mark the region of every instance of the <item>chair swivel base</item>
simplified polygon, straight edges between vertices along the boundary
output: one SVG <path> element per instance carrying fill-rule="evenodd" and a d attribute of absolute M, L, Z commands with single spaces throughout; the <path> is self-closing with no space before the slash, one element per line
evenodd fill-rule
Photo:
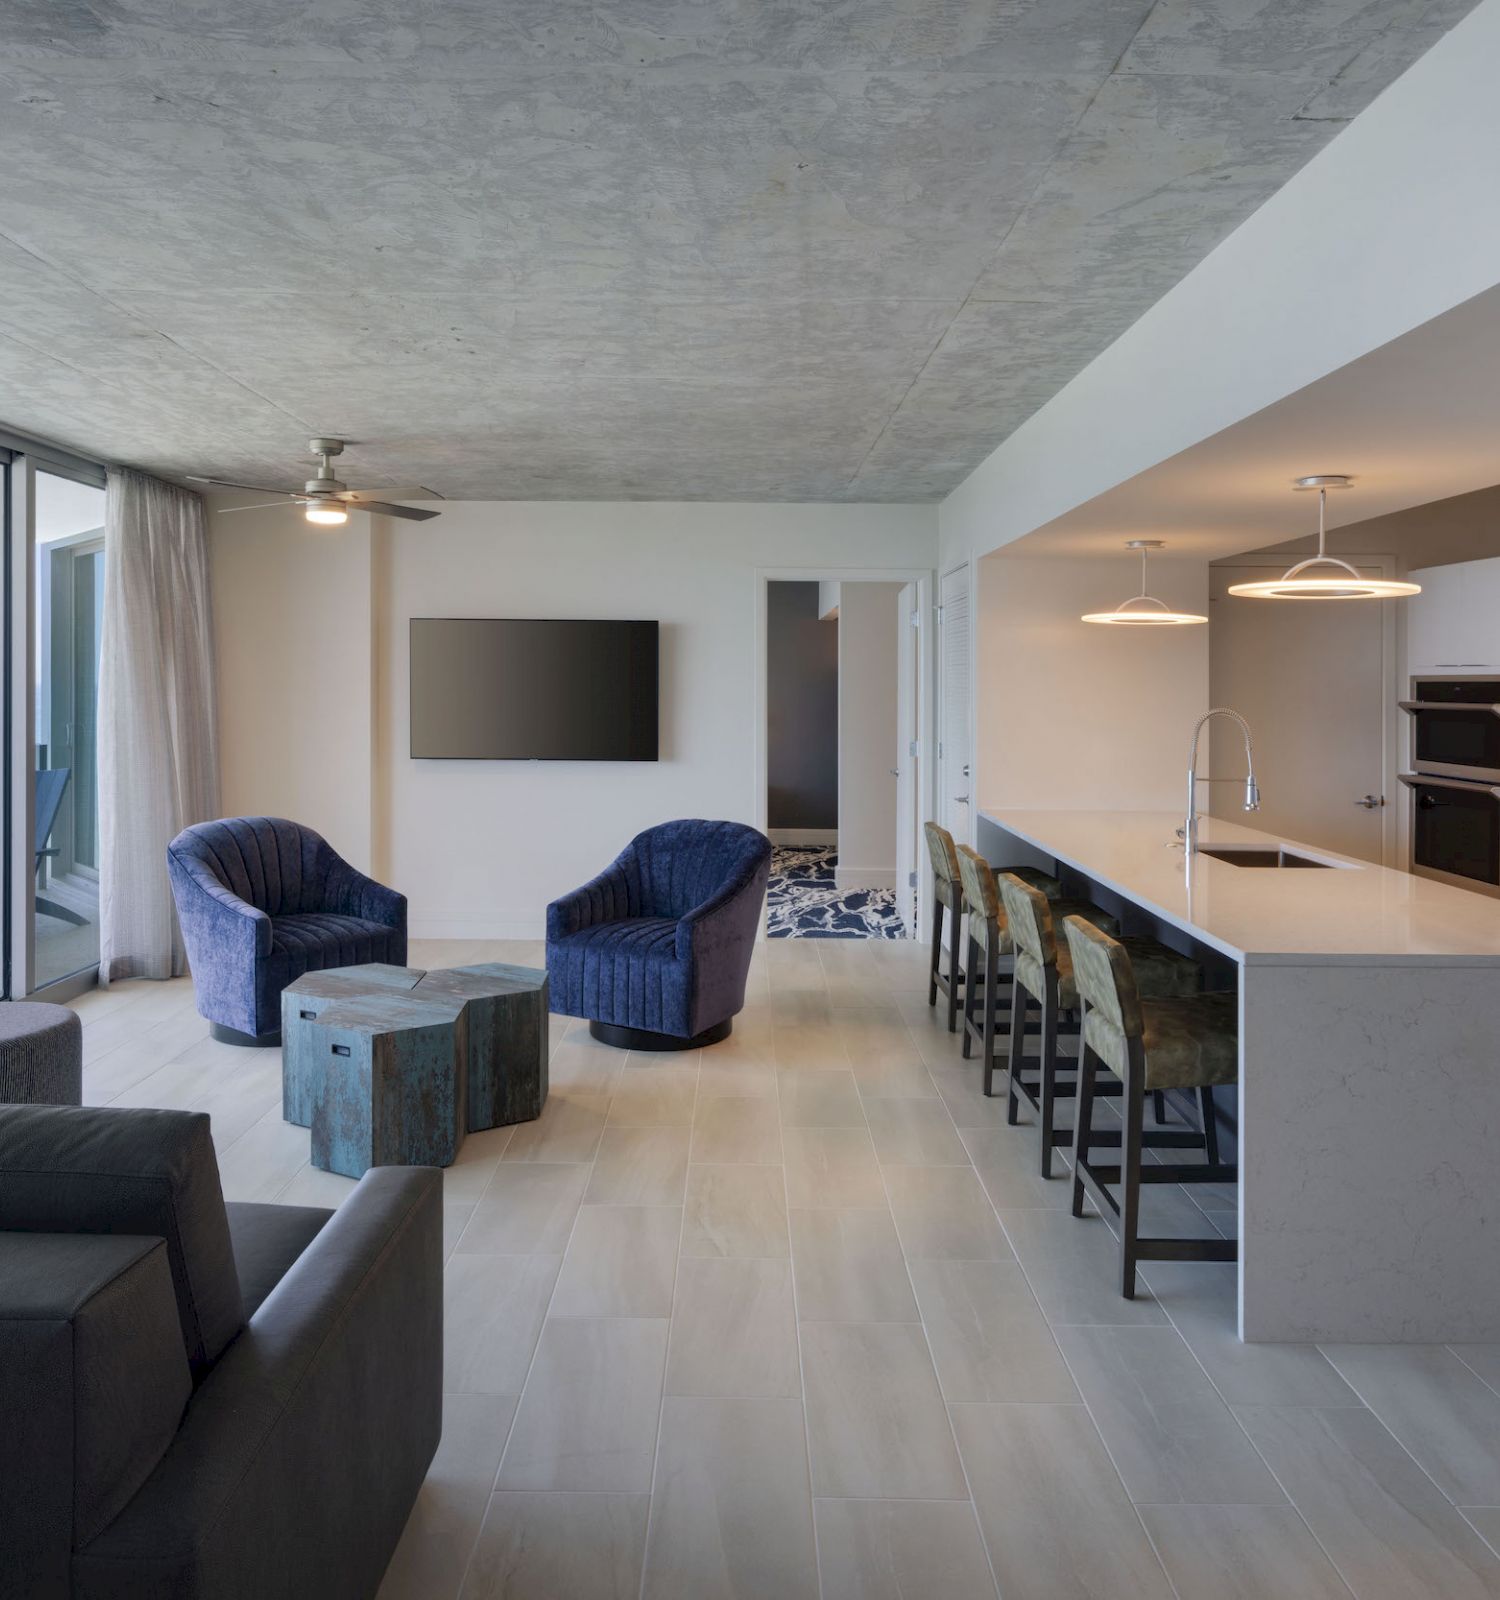
<path fill-rule="evenodd" d="M 253 1048 L 278 1048 L 282 1042 L 281 1030 L 277 1029 L 261 1035 L 255 1035 L 239 1031 L 224 1025 L 210 1022 L 210 1037 L 218 1042 L 237 1046 Z"/>
<path fill-rule="evenodd" d="M 590 1020 L 589 1030 L 592 1037 L 605 1044 L 622 1049 L 651 1052 L 667 1052 L 694 1049 L 717 1043 L 728 1037 L 732 1030 L 731 1017 L 691 1037 L 685 1037 Z"/>

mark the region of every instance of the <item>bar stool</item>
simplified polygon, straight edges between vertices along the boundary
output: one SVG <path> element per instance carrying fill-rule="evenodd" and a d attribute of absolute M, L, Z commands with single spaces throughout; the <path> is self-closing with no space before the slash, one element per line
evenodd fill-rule
<path fill-rule="evenodd" d="M 959 991 L 965 979 L 960 966 L 964 907 L 960 868 L 956 845 L 950 833 L 936 822 L 927 821 L 924 828 L 934 876 L 933 923 L 929 979 L 928 1006 L 935 1006 L 939 989 L 948 998 L 948 1031 L 955 1032 Z M 1061 891 L 1058 879 L 1035 868 L 1018 866 L 1007 869 L 1051 899 L 1057 898 Z M 949 914 L 950 967 L 946 974 L 940 969 L 944 912 Z"/>
<path fill-rule="evenodd" d="M 1121 1293 L 1134 1299 L 1138 1260 L 1233 1261 L 1237 1254 L 1236 1242 L 1225 1239 L 1140 1238 L 1138 1230 L 1141 1183 L 1236 1182 L 1237 1167 L 1211 1159 L 1202 1165 L 1142 1165 L 1142 1149 L 1164 1137 L 1143 1131 L 1144 1096 L 1158 1089 L 1210 1090 L 1203 1141 L 1207 1150 L 1217 1153 L 1212 1134 L 1212 1088 L 1238 1082 L 1237 997 L 1216 992 L 1183 999 L 1142 999 L 1125 946 L 1080 918 L 1069 916 L 1064 924 L 1083 1016 L 1080 1044 L 1074 1141 L 1073 1216 L 1082 1216 L 1086 1190 L 1104 1215 L 1118 1223 Z M 1104 1143 L 1090 1127 L 1099 1061 L 1123 1084 L 1119 1166 L 1098 1166 L 1090 1159 L 1091 1146 Z"/>
<path fill-rule="evenodd" d="M 999 961 L 1012 955 L 1012 947 L 994 871 L 982 856 L 965 845 L 956 847 L 967 910 L 968 959 L 964 1001 L 963 1056 L 970 1059 L 973 1040 L 981 1042 L 985 1094 L 992 1095 L 996 1063 L 994 1045 L 1000 1002 L 1000 986 L 1012 982 L 1012 972 L 1000 970 Z M 1086 901 L 1060 898 L 1051 902 L 1056 916 L 1079 915 L 1118 932 L 1117 920 Z M 974 1021 L 975 1004 L 980 1005 L 980 1021 Z"/>
<path fill-rule="evenodd" d="M 1052 1176 L 1052 1153 L 1055 1146 L 1069 1142 L 1070 1134 L 1055 1128 L 1055 1100 L 1074 1096 L 1076 1084 L 1057 1082 L 1062 1014 L 1076 1019 L 1079 1002 L 1069 947 L 1057 941 L 1053 912 L 1046 899 L 1013 874 L 1001 872 L 997 880 L 1014 955 L 1009 1054 L 1008 1124 L 1016 1124 L 1021 1097 L 1037 1112 L 1040 1130 L 1040 1170 L 1043 1177 Z M 1126 936 L 1119 941 L 1127 951 L 1140 993 L 1155 998 L 1180 998 L 1197 994 L 1202 989 L 1202 965 L 1147 936 Z M 1033 1002 L 1040 1008 L 1040 1050 L 1035 1081 L 1027 1080 L 1024 1046 L 1028 1009 Z M 1197 1135 L 1177 1131 L 1170 1139 L 1175 1144 L 1197 1145 Z M 1066 1030 L 1070 1037 L 1077 1037 L 1079 1025 L 1075 1019 Z"/>

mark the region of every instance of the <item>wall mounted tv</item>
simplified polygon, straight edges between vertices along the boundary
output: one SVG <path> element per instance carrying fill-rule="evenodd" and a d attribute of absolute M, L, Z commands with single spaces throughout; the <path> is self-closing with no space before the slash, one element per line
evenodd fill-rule
<path fill-rule="evenodd" d="M 654 761 L 658 759 L 658 623 L 654 621 L 413 618 L 410 623 L 410 737 L 412 758 L 489 760 Z"/>

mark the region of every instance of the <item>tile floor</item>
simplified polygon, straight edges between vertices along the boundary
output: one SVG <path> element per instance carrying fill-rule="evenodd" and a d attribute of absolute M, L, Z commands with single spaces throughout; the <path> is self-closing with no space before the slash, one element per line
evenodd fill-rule
<path fill-rule="evenodd" d="M 1500 1598 L 1500 1347 L 1242 1346 L 1232 1334 L 1233 1267 L 1154 1264 L 1135 1303 L 1114 1294 L 1112 1242 L 1101 1221 L 1070 1218 L 1067 1179 L 1039 1179 L 1031 1127 L 1010 1128 L 926 1006 L 922 953 L 895 941 L 788 940 L 759 947 L 747 1007 L 730 1040 L 697 1056 L 620 1055 L 555 1018 L 549 1106 L 539 1123 L 472 1136 L 447 1176 L 447 1404 L 443 1444 L 382 1589 L 382 1600 L 898 1600 L 1119 1600 L 1348 1600 Z M 351 1183 L 307 1166 L 308 1133 L 280 1121 L 279 1054 L 214 1044 L 183 983 L 125 985 L 83 997 L 86 1099 L 210 1111 L 228 1197 L 338 1205 Z M 1223 1194 L 1163 1187 L 1150 1193 L 1159 1230 L 1233 1229 L 1232 1202 Z M 532 944 L 414 944 L 414 964 L 541 959 Z"/>

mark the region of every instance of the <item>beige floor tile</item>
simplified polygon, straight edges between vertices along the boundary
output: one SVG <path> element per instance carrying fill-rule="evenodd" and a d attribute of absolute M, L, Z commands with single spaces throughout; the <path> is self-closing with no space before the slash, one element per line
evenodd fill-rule
<path fill-rule="evenodd" d="M 1172 1589 L 1083 1405 L 1020 1404 L 952 1406 L 953 1423 L 1001 1595 L 1008 1600 L 1172 1600 Z"/>
<path fill-rule="evenodd" d="M 699 1070 L 696 1066 L 664 1064 L 658 1056 L 633 1057 L 632 1063 L 616 1083 L 607 1118 L 607 1125 L 613 1127 L 691 1126 L 698 1088 Z"/>
<path fill-rule="evenodd" d="M 895 1008 L 877 1011 L 867 1005 L 854 1010 L 834 1011 L 834 1021 L 852 1063 L 890 1062 L 907 1063 L 921 1059 L 914 1040 Z"/>
<path fill-rule="evenodd" d="M 550 1312 L 553 1317 L 619 1316 L 624 1317 L 670 1317 L 682 1215 L 681 1207 L 589 1206 L 581 1209 L 562 1266 Z"/>
<path fill-rule="evenodd" d="M 1322 1349 L 1347 1382 L 1456 1505 L 1500 1506 L 1500 1398 L 1451 1352 L 1439 1346 L 1330 1345 Z"/>
<path fill-rule="evenodd" d="M 1165 1324 L 1165 1314 L 1151 1296 L 1144 1279 L 1134 1300 L 1125 1300 L 1118 1290 L 1118 1247 L 1102 1220 L 1095 1217 L 1076 1219 L 1066 1210 L 1004 1208 L 999 1212 L 1008 1237 L 1049 1322 L 1054 1325 L 1075 1323 L 1110 1325 Z"/>
<path fill-rule="evenodd" d="M 699 1098 L 703 1099 L 727 1097 L 774 1099 L 777 1093 L 777 1073 L 768 1049 L 764 1060 L 735 1057 L 719 1058 L 714 1050 L 706 1051 L 699 1081 Z"/>
<path fill-rule="evenodd" d="M 780 1164 L 782 1157 L 779 1119 L 776 1104 L 768 1099 L 717 1097 L 704 1101 L 698 1108 L 692 1128 L 692 1162 L 708 1164 Z"/>
<path fill-rule="evenodd" d="M 843 1500 L 821 1499 L 814 1502 L 823 1600 L 996 1600 L 996 1588 L 971 1504 L 957 1501 Z"/>
<path fill-rule="evenodd" d="M 610 1095 L 619 1080 L 624 1066 L 625 1054 L 591 1040 L 585 1034 L 581 1039 L 570 1035 L 550 1055 L 548 1067 L 550 1092 L 584 1095 Z"/>
<path fill-rule="evenodd" d="M 1479 1533 L 1493 1551 L 1500 1555 L 1500 1508 L 1465 1508 L 1462 1514 L 1465 1518 Z"/>
<path fill-rule="evenodd" d="M 660 1319 L 550 1319 L 545 1323 L 495 1487 L 500 1490 L 649 1491 L 663 1379 L 668 1323 Z"/>
<path fill-rule="evenodd" d="M 535 1162 L 588 1162 L 594 1158 L 610 1104 L 609 1096 L 563 1092 L 550 1092 L 539 1118 L 516 1126 L 501 1158 L 502 1163 Z"/>
<path fill-rule="evenodd" d="M 444 1203 L 471 1204 L 478 1200 L 489 1183 L 502 1156 L 514 1133 L 514 1127 L 507 1126 L 468 1133 L 460 1147 L 455 1162 L 443 1170 Z"/>
<path fill-rule="evenodd" d="M 795 1209 L 790 1212 L 792 1253 L 799 1320 L 804 1321 L 918 1322 L 919 1316 L 896 1231 L 887 1209 Z"/>
<path fill-rule="evenodd" d="M 218 1154 L 221 1187 L 225 1200 L 270 1203 L 308 1162 L 310 1141 L 308 1129 L 283 1122 L 279 1104 Z"/>
<path fill-rule="evenodd" d="M 482 1523 L 516 1403 L 516 1396 L 466 1395 L 445 1397 L 441 1441 L 378 1592 L 378 1600 L 455 1600 Z"/>
<path fill-rule="evenodd" d="M 923 1331 L 916 1323 L 803 1323 L 801 1333 L 808 1429 L 815 1493 L 832 1497 L 939 1499 L 967 1499 L 968 1491 Z"/>
<path fill-rule="evenodd" d="M 489 1504 L 460 1600 L 637 1600 L 643 1567 L 649 1495 L 553 1493 L 495 1494 Z"/>
<path fill-rule="evenodd" d="M 444 1386 L 446 1391 L 520 1395 L 558 1273 L 559 1259 L 552 1255 L 511 1256 L 474 1254 L 451 1257 L 444 1275 Z"/>
<path fill-rule="evenodd" d="M 783 1128 L 838 1127 L 864 1127 L 866 1120 L 852 1072 L 840 1070 L 790 1069 L 779 1074 L 780 1115 Z"/>
<path fill-rule="evenodd" d="M 741 1600 L 761 1596 L 783 1600 L 818 1600 L 818 1582 L 801 1405 L 796 1400 L 669 1398 L 665 1400 L 642 1600 Z"/>
<path fill-rule="evenodd" d="M 585 1204 L 660 1205 L 675 1206 L 683 1204 L 691 1132 L 688 1128 L 604 1129 L 585 1195 Z"/>
<path fill-rule="evenodd" d="M 841 1037 L 830 1022 L 797 1025 L 779 1024 L 775 1027 L 772 1048 L 775 1063 L 779 1069 L 802 1068 L 829 1068 L 848 1070 L 850 1061 Z"/>
<path fill-rule="evenodd" d="M 903 1249 L 910 1259 L 1012 1260 L 1012 1250 L 973 1168 L 886 1166 L 884 1174 L 891 1206 Z"/>
<path fill-rule="evenodd" d="M 1361 1408 L 1241 1407 L 1235 1413 L 1331 1560 L 1360 1600 L 1420 1600 L 1427 1596 L 1443 1596 L 1445 1600 L 1495 1600 L 1500 1594 L 1500 1557 L 1496 1556 L 1372 1413 Z"/>
<path fill-rule="evenodd" d="M 1063 1151 L 1057 1151 L 1052 1179 L 1042 1178 L 1038 1163 L 1038 1148 L 1034 1133 L 1021 1128 L 1001 1126 L 981 1128 L 961 1127 L 960 1135 L 993 1205 L 998 1209 L 1014 1208 L 1069 1209 L 1071 1202 L 1071 1172 Z"/>
<path fill-rule="evenodd" d="M 474 1209 L 473 1204 L 443 1204 L 443 1245 L 444 1261 L 448 1259 L 467 1226 Z"/>
<path fill-rule="evenodd" d="M 1233 1263 L 1152 1262 L 1143 1264 L 1142 1275 L 1159 1304 L 1188 1343 L 1218 1391 L 1229 1404 L 1321 1406 L 1359 1405 L 1359 1399 L 1314 1344 L 1244 1343 L 1237 1335 L 1237 1269 Z"/>
<path fill-rule="evenodd" d="M 866 1114 L 879 1161 L 884 1166 L 969 1166 L 969 1157 L 941 1099 L 893 1099 L 871 1098 L 866 1102 Z"/>
<path fill-rule="evenodd" d="M 335 1209 L 344 1202 L 356 1187 L 356 1180 L 309 1166 L 301 1168 L 275 1197 L 275 1204 L 321 1207 Z"/>
<path fill-rule="evenodd" d="M 801 1396 L 798 1342 L 790 1263 L 782 1260 L 728 1259 L 683 1259 L 678 1274 L 665 1389 L 669 1395 L 710 1396 Z"/>
<path fill-rule="evenodd" d="M 1026 1401 L 1071 1402 L 1080 1398 L 1059 1349 L 1017 1263 L 1009 1262 L 914 1260 L 908 1265 L 944 1394 L 949 1403 Z"/>
<path fill-rule="evenodd" d="M 1294 1508 L 1288 1506 L 1144 1506 L 1141 1513 L 1181 1600 L 1315 1600 L 1350 1600 L 1350 1592 Z"/>
<path fill-rule="evenodd" d="M 566 1247 L 589 1176 L 589 1167 L 581 1164 L 507 1164 L 502 1161 L 476 1206 L 454 1253 L 541 1254 L 561 1256 Z"/>
<path fill-rule="evenodd" d="M 884 1183 L 867 1128 L 851 1127 L 783 1128 L 783 1141 L 787 1199 L 793 1207 L 887 1208 Z"/>
<path fill-rule="evenodd" d="M 1003 1071 L 995 1079 L 996 1094 L 988 1096 L 983 1093 L 982 1068 L 977 1058 L 965 1062 L 961 1057 L 954 1064 L 934 1065 L 929 1068 L 931 1079 L 959 1130 L 998 1130 L 1008 1128 L 1012 1142 L 1030 1149 L 1033 1167 L 1036 1163 L 1035 1130 L 1006 1124 L 1007 1084 Z"/>
<path fill-rule="evenodd" d="M 1175 1329 L 1168 1327 L 1070 1327 L 1058 1327 L 1056 1337 L 1085 1401 L 1132 1499 L 1139 1503 L 1272 1505 L 1286 1502 L 1281 1489 Z"/>
<path fill-rule="evenodd" d="M 833 1028 L 834 1016 L 832 1005 L 821 970 L 818 979 L 800 987 L 774 987 L 769 999 L 769 1013 L 775 1027 L 810 1031 L 817 1028 Z"/>
<path fill-rule="evenodd" d="M 852 1057 L 852 1071 L 860 1093 L 868 1099 L 937 1099 L 938 1089 L 927 1066 L 913 1047 L 911 1055 L 905 1058 L 873 1058 Z"/>
<path fill-rule="evenodd" d="M 684 1257 L 788 1257 L 789 1249 L 785 1189 L 781 1169 L 773 1166 L 693 1165 L 688 1170 L 682 1253 Z"/>

